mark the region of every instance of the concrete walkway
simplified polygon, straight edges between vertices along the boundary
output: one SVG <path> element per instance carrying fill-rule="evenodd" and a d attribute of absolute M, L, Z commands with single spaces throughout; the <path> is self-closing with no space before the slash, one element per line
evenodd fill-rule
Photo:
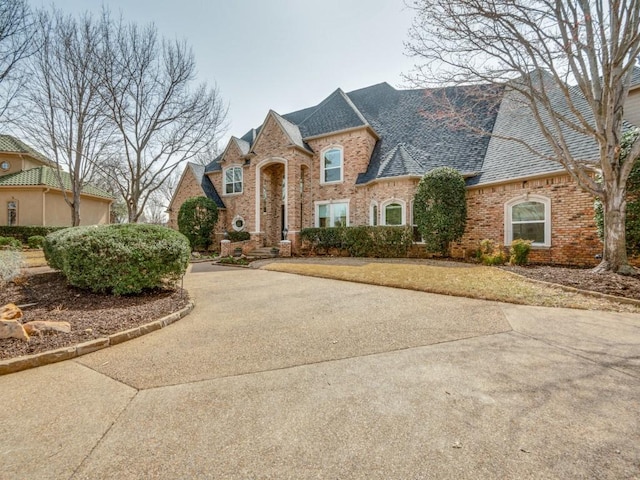
<path fill-rule="evenodd" d="M 70 361 L 0 377 L 4 408 L 0 414 L 0 478 L 7 479 L 219 479 L 256 479 L 599 478 L 640 478 L 640 317 L 632 315 L 516 306 L 257 270 L 198 266 L 184 280 L 197 305 L 192 314 L 174 325 L 141 338 Z"/>

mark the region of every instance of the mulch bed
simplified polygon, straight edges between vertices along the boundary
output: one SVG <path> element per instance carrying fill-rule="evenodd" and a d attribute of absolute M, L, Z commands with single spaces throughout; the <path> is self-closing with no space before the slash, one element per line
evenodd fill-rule
<path fill-rule="evenodd" d="M 624 276 L 612 273 L 593 273 L 591 269 L 568 268 L 564 267 L 538 266 L 504 266 L 503 268 L 526 277 L 585 290 L 640 300 L 640 278 L 636 277 Z"/>
<path fill-rule="evenodd" d="M 71 346 L 139 326 L 161 318 L 185 307 L 190 300 L 186 291 L 157 289 L 135 296 L 123 296 L 115 297 L 110 295 L 94 294 L 68 286 L 64 277 L 58 271 L 28 276 L 17 285 L 12 283 L 0 290 L 0 304 L 13 303 L 20 305 L 35 303 L 38 305 L 22 308 L 24 316 L 20 322 L 25 323 L 33 320 L 66 321 L 71 324 L 71 333 L 44 333 L 40 336 L 34 334 L 28 342 L 17 339 L 0 339 L 0 360 Z"/>

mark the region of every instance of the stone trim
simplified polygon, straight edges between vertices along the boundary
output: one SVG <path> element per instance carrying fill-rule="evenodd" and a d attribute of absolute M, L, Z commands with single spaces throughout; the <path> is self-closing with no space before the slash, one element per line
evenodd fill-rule
<path fill-rule="evenodd" d="M 37 354 L 24 356 L 0 361 L 0 375 L 8 374 L 32 368 L 46 365 L 74 358 L 114 345 L 130 340 L 163 328 L 188 315 L 193 309 L 195 305 L 192 300 L 184 308 L 167 316 L 143 325 L 121 332 L 116 333 L 109 336 L 88 341 L 74 346 L 66 347 Z"/>

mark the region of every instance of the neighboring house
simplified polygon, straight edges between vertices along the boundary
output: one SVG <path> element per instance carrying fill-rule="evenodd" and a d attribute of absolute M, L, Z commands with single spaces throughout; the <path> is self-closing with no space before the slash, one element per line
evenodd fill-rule
<path fill-rule="evenodd" d="M 0 135 L 0 225 L 21 226 L 68 226 L 72 225 L 70 208 L 65 201 L 59 178 L 64 182 L 66 192 L 71 195 L 70 175 L 66 172 L 61 172 L 59 177 L 55 164 L 17 138 L 7 135 Z M 82 225 L 101 224 L 109 223 L 110 215 L 110 208 L 113 198 L 109 193 L 91 185 L 85 185 L 81 193 L 80 219 Z"/>
<path fill-rule="evenodd" d="M 275 245 L 281 240 L 284 227 L 295 251 L 298 247 L 301 228 L 359 225 L 413 225 L 413 199 L 417 184 L 425 173 L 438 166 L 452 166 L 465 177 L 467 185 L 468 221 L 464 237 L 452 250 L 453 256 L 471 256 L 485 237 L 508 246 L 514 238 L 532 239 L 533 243 L 532 261 L 562 264 L 593 265 L 602 249 L 593 219 L 593 198 L 578 187 L 560 164 L 535 157 L 522 146 L 493 137 L 478 135 L 472 131 L 487 130 L 522 138 L 544 148 L 545 141 L 531 117 L 523 114 L 507 93 L 498 106 L 479 102 L 477 93 L 464 86 L 442 89 L 457 109 L 474 109 L 475 129 L 454 128 L 426 113 L 436 109 L 428 90 L 397 90 L 385 83 L 346 93 L 338 89 L 316 106 L 283 115 L 270 110 L 261 126 L 239 138 L 232 137 L 222 154 L 205 167 L 189 164 L 184 172 L 169 209 L 169 225 L 175 228 L 179 207 L 187 197 L 205 195 L 214 200 L 221 211 L 216 239 L 227 229 L 249 231 L 255 247 Z M 640 69 L 638 69 L 626 109 L 628 122 L 640 126 Z M 575 148 L 586 162 L 597 160 L 597 151 L 591 141 L 575 136 Z"/>

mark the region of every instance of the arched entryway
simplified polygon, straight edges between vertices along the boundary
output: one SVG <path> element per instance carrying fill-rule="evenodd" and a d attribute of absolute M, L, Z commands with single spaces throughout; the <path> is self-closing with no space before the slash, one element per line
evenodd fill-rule
<path fill-rule="evenodd" d="M 262 237 L 264 246 L 273 246 L 278 244 L 282 238 L 282 233 L 287 225 L 287 166 L 286 161 L 276 159 L 266 161 L 258 165 L 256 169 L 256 180 L 257 184 L 256 193 L 256 232 L 260 232 Z"/>

